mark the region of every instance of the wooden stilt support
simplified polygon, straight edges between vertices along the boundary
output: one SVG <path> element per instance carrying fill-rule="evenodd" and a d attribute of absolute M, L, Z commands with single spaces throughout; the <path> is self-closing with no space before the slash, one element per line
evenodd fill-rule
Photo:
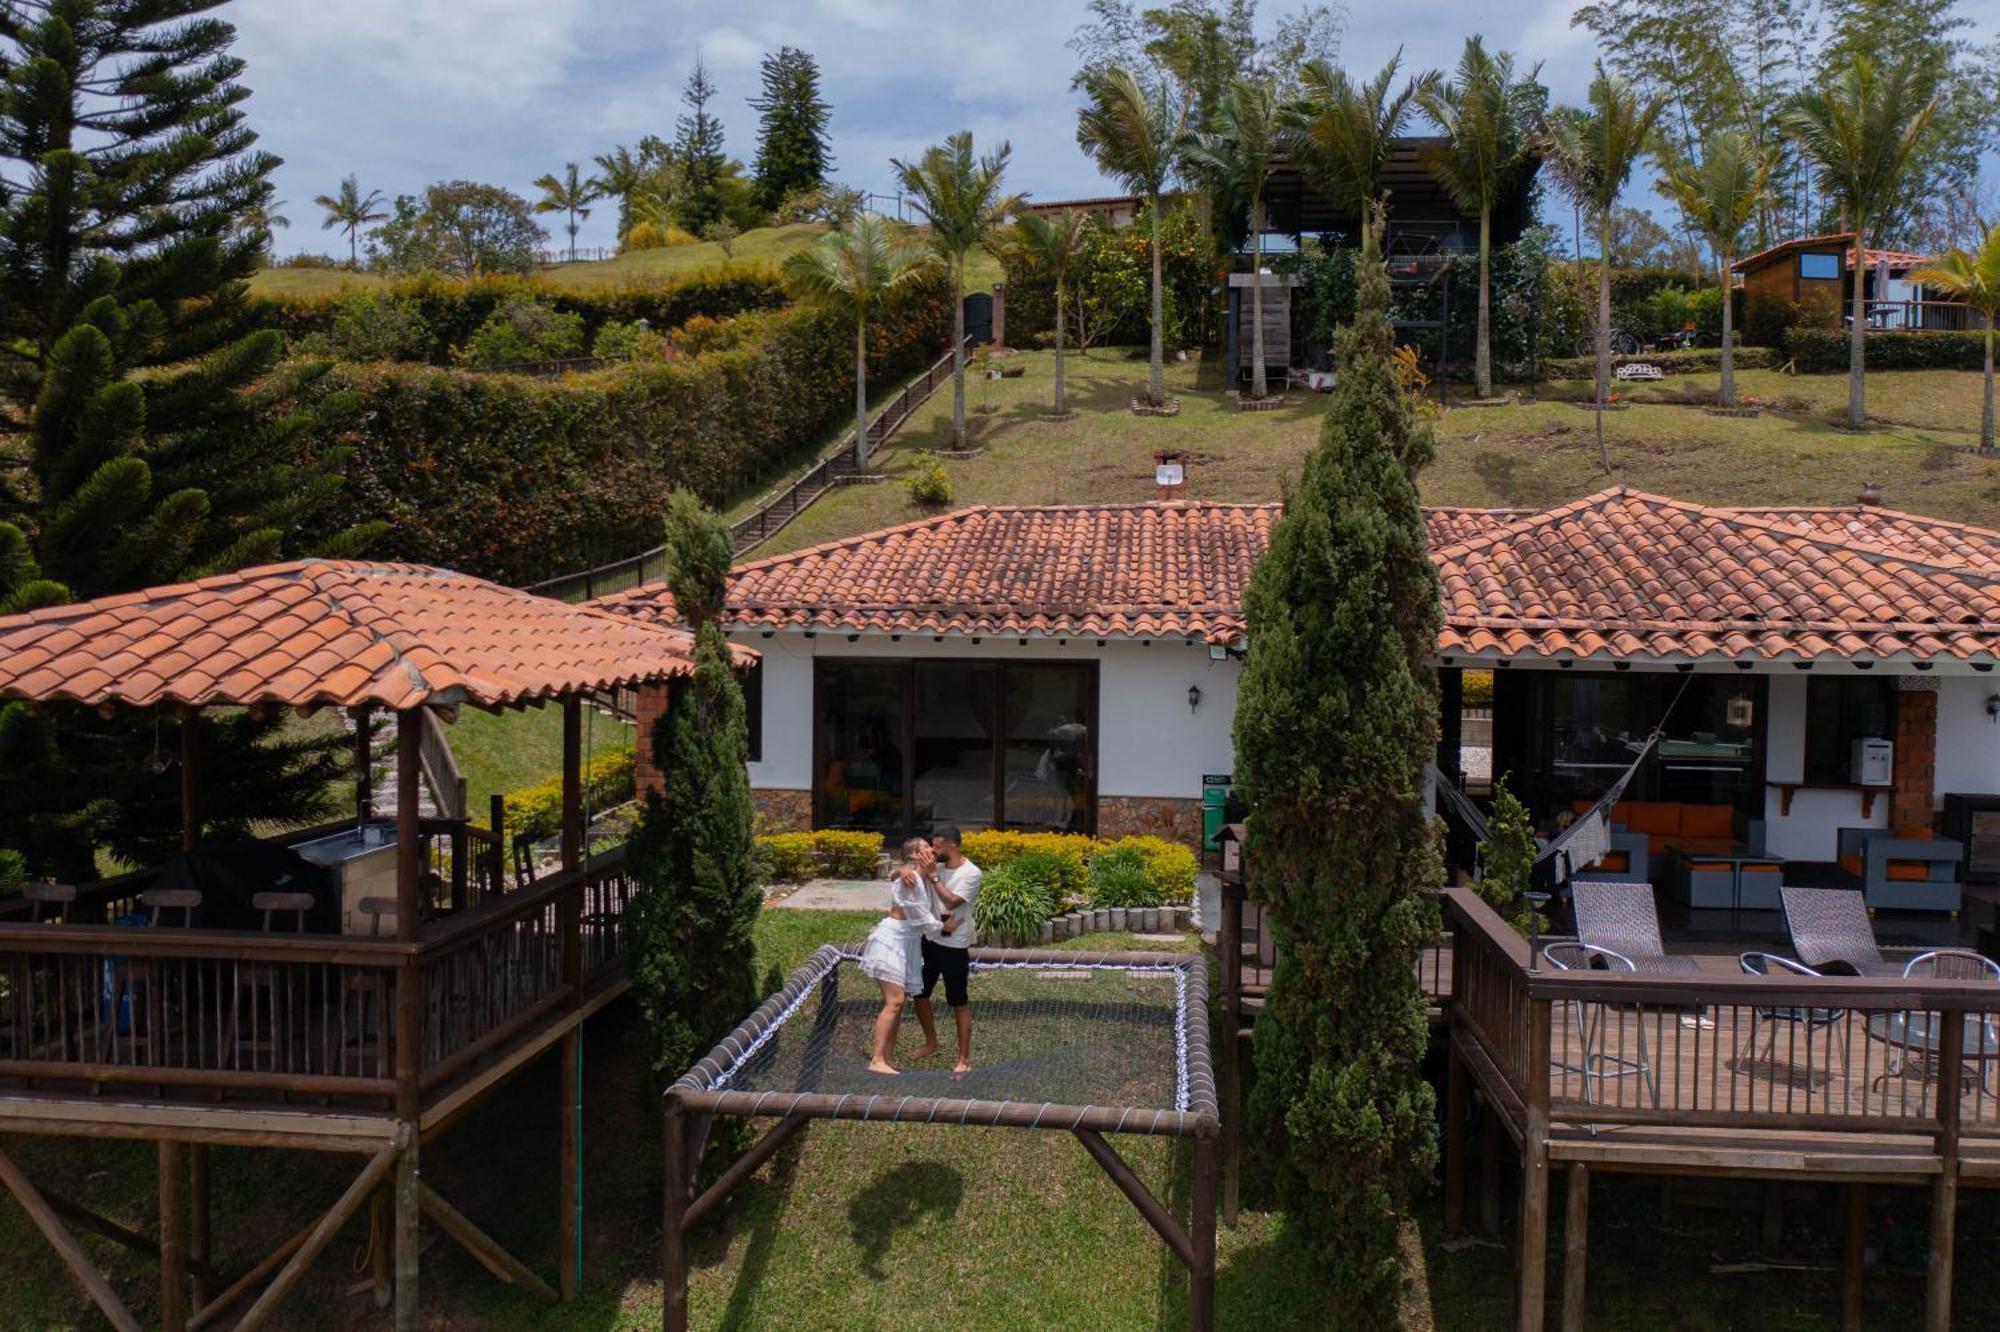
<path fill-rule="evenodd" d="M 370 1199 L 370 1267 L 374 1305 L 378 1310 L 388 1308 L 393 1296 L 392 1234 L 393 1228 L 391 1193 L 387 1187 L 379 1187 Z"/>
<path fill-rule="evenodd" d="M 336 1202 L 318 1221 L 237 1325 L 236 1332 L 253 1332 L 264 1322 L 330 1242 L 341 1227 L 388 1176 L 401 1158 L 406 1144 L 400 1141 L 371 1158 L 368 1164 Z"/>
<path fill-rule="evenodd" d="M 1480 1144 L 1480 1225 L 1483 1236 L 1497 1239 L 1501 1232 L 1501 1193 L 1500 1164 L 1505 1135 L 1499 1119 L 1499 1111 L 1488 1101 L 1481 1119 Z"/>
<path fill-rule="evenodd" d="M 4 1152 L 0 1152 L 0 1181 L 19 1203 L 112 1326 L 120 1332 L 142 1332 L 140 1324 L 35 1187 Z"/>
<path fill-rule="evenodd" d="M 71 1223 L 141 1254 L 156 1263 L 160 1258 L 160 1246 L 157 1240 L 129 1229 L 59 1195 L 44 1191 L 44 1199 L 52 1212 Z M 191 1277 L 213 1279 L 216 1274 L 204 1266 L 198 1266 L 190 1254 L 183 1263 Z"/>
<path fill-rule="evenodd" d="M 1867 1185 L 1859 1183 L 1846 1185 L 1846 1227 L 1842 1276 L 1841 1321 L 1842 1332 L 1862 1332 L 1867 1228 Z"/>
<path fill-rule="evenodd" d="M 300 1230 L 227 1288 L 218 1296 L 200 1308 L 189 1320 L 189 1332 L 199 1332 L 213 1323 L 244 1294 L 289 1260 L 310 1238 L 316 1227 L 316 1222 Z"/>
<path fill-rule="evenodd" d="M 1532 1071 L 1527 1079 L 1525 1129 L 1522 1142 L 1523 1166 L 1519 1230 L 1516 1244 L 1519 1266 L 1519 1326 L 1522 1332 L 1541 1332 L 1544 1326 L 1549 1185 L 1548 1144 L 1549 1104 L 1548 1077 L 1551 1007 L 1547 1000 L 1531 1001 L 1528 1018 L 1528 1050 L 1525 1067 Z"/>
<path fill-rule="evenodd" d="M 705 1191 L 686 1205 L 681 1220 L 684 1229 L 693 1227 L 789 1140 L 811 1122 L 807 1117 L 790 1115 L 764 1134 Z M 683 1118 L 683 1179 L 694 1180 L 700 1159 L 686 1144 L 686 1122 Z"/>
<path fill-rule="evenodd" d="M 185 1143 L 162 1139 L 157 1145 L 157 1161 L 160 1222 L 160 1315 L 163 1332 L 186 1332 L 188 1313 L 186 1271 L 186 1182 Z"/>
<path fill-rule="evenodd" d="M 1584 1332 L 1586 1325 L 1585 1310 L 1588 1222 L 1590 1178 L 1588 1165 L 1575 1163 L 1568 1167 L 1562 1324 L 1563 1332 Z"/>
<path fill-rule="evenodd" d="M 418 1181 L 420 1209 L 437 1223 L 439 1227 L 493 1274 L 502 1280 L 522 1287 L 550 1304 L 559 1302 L 562 1297 L 539 1276 L 512 1255 L 427 1185 Z"/>
<path fill-rule="evenodd" d="M 663 1332 L 687 1332 L 688 1325 L 685 1220 L 689 1202 L 690 1185 L 686 1162 L 685 1112 L 677 1096 L 669 1095 L 666 1102 L 663 1154 L 665 1176 L 663 1232 L 663 1261 L 662 1322 Z"/>
<path fill-rule="evenodd" d="M 1764 1184 L 1762 1218 L 1762 1241 L 1767 1255 L 1774 1254 L 1783 1246 L 1783 1184 L 1777 1180 L 1769 1180 Z"/>
<path fill-rule="evenodd" d="M 1189 1299 L 1189 1332 L 1213 1332 L 1215 1323 L 1216 1243 L 1218 1168 L 1218 1142 L 1213 1134 L 1197 1133 L 1193 1140 L 1193 1171 L 1190 1228 L 1191 1253 Z"/>
<path fill-rule="evenodd" d="M 397 1332 L 415 1332 L 418 1320 L 419 1224 L 419 1205 L 418 1144 L 413 1130 L 409 1142 L 397 1159 L 394 1184 L 395 1238 L 394 1326 Z"/>
<path fill-rule="evenodd" d="M 1078 1129 L 1073 1132 L 1106 1173 L 1187 1268 L 1193 1273 L 1197 1264 L 1191 1239 L 1170 1212 L 1146 1187 L 1129 1165 L 1099 1133 L 1088 1129 Z"/>
<path fill-rule="evenodd" d="M 1447 1086 L 1445 1116 L 1443 1229 L 1447 1238 L 1456 1236 L 1463 1227 L 1464 1210 L 1466 1133 L 1465 1122 L 1469 1092 L 1468 1071 L 1448 1035 L 1446 1042 Z"/>
<path fill-rule="evenodd" d="M 212 1253 L 209 1148 L 205 1143 L 193 1143 L 188 1147 L 189 1181 L 189 1270 L 191 1274 L 191 1304 L 197 1310 L 206 1305 L 211 1297 Z"/>
<path fill-rule="evenodd" d="M 1964 1022 L 1958 1012 L 1947 1011 L 1938 1015 L 1939 1035 L 1935 1090 L 1937 1119 L 1940 1126 L 1936 1148 L 1942 1167 L 1933 1183 L 1930 1223 L 1930 1250 L 1925 1299 L 1925 1326 L 1928 1332 L 1949 1332 L 1955 1245 L 1956 1204 L 1959 1186 L 1959 1152 Z"/>
<path fill-rule="evenodd" d="M 559 1084 L 559 1259 L 561 1300 L 575 1300 L 580 1290 L 581 1273 L 582 1221 L 580 1043 L 578 1032 L 573 1028 L 561 1036 L 557 1061 Z"/>

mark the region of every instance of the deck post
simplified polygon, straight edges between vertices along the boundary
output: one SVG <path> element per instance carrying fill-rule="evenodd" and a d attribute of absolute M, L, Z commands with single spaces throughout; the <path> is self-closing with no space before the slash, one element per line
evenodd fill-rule
<path fill-rule="evenodd" d="M 372 777 L 373 759 L 372 744 L 373 708 L 359 707 L 351 712 L 355 728 L 355 743 L 353 762 L 357 821 L 365 821 L 373 815 L 374 795 Z"/>
<path fill-rule="evenodd" d="M 1936 1116 L 1940 1126 L 1936 1147 L 1941 1169 L 1933 1184 L 1925 1306 L 1925 1326 L 1928 1332 L 1949 1332 L 1955 1241 L 1955 1218 L 1958 1189 L 1964 1014 L 1954 1009 L 1935 1012 L 1932 1019 L 1939 1024 L 1936 1088 Z"/>
<path fill-rule="evenodd" d="M 573 1027 L 560 1038 L 557 1062 L 559 1083 L 559 1257 L 561 1298 L 565 1301 L 574 1300 L 580 1291 L 581 1273 L 582 1202 L 581 1153 L 581 1045 L 577 1029 Z"/>
<path fill-rule="evenodd" d="M 384 1186 L 376 1189 L 370 1199 L 370 1258 L 373 1304 L 378 1310 L 388 1308 L 393 1297 L 393 1255 L 392 1251 L 393 1219 L 392 1201 L 388 1188 Z"/>
<path fill-rule="evenodd" d="M 1189 1235 L 1191 1251 L 1189 1298 L 1189 1332 L 1213 1332 L 1215 1319 L 1216 1243 L 1218 1174 L 1218 1142 L 1214 1131 L 1197 1129 L 1193 1139 L 1193 1179 Z"/>
<path fill-rule="evenodd" d="M 1551 1004 L 1546 1000 L 1530 1000 L 1528 1016 L 1528 1046 L 1525 1071 L 1527 1080 L 1525 1125 L 1522 1142 L 1523 1171 L 1517 1252 L 1519 1264 L 1519 1326 L 1522 1332 L 1540 1332 L 1544 1328 L 1549 1187 L 1548 1142 L 1549 1112 L 1549 1076 Z"/>
<path fill-rule="evenodd" d="M 206 1305 L 210 1296 L 211 1224 L 209 1150 L 206 1143 L 192 1143 L 188 1148 L 189 1184 L 189 1236 L 188 1253 L 192 1274 L 192 1308 L 199 1309 Z"/>
<path fill-rule="evenodd" d="M 574 868 L 582 862 L 583 824 L 581 781 L 582 757 L 581 699 L 571 693 L 562 699 L 563 738 L 561 855 L 563 869 Z"/>
<path fill-rule="evenodd" d="M 1846 1228 L 1842 1280 L 1841 1313 L 1842 1332 L 1862 1332 L 1863 1320 L 1866 1239 L 1867 1231 L 1867 1185 L 1860 1183 L 1846 1185 Z"/>
<path fill-rule="evenodd" d="M 395 1240 L 394 1326 L 397 1332 L 414 1332 L 418 1325 L 420 1192 L 418 1167 L 419 1161 L 417 1136 L 413 1130 L 397 1159 L 394 1180 Z"/>
<path fill-rule="evenodd" d="M 158 1190 L 160 1215 L 160 1315 L 163 1332 L 185 1332 L 188 1320 L 186 1257 L 186 1169 L 184 1143 L 162 1138 L 157 1145 Z"/>
<path fill-rule="evenodd" d="M 1467 1070 L 1450 1033 L 1453 1024 L 1448 1018 L 1446 1043 L 1447 1081 L 1445 1114 L 1443 1230 L 1447 1238 L 1456 1236 L 1462 1228 L 1464 1216 L 1465 1165 L 1466 1138 L 1465 1123 L 1469 1094 Z"/>
<path fill-rule="evenodd" d="M 1222 1065 L 1220 1070 L 1222 1157 L 1221 1203 L 1223 1221 L 1232 1226 L 1237 1222 L 1240 1192 L 1243 1100 L 1241 1076 L 1241 991 L 1243 894 L 1240 883 L 1226 877 L 1221 886 L 1221 916 L 1218 939 L 1222 987 L 1223 1037 L 1220 1047 Z"/>
<path fill-rule="evenodd" d="M 686 1130 L 684 1109 L 677 1094 L 670 1092 L 666 1098 L 663 1154 L 665 1182 L 664 1193 L 662 1321 L 663 1332 L 687 1332 L 688 1324 L 685 1236 L 685 1216 L 690 1199 L 686 1159 Z"/>
<path fill-rule="evenodd" d="M 1563 1332 L 1584 1332 L 1586 1325 L 1585 1311 L 1588 1219 L 1590 1178 L 1588 1165 L 1578 1162 L 1568 1167 L 1563 1298 L 1561 1315 Z"/>
<path fill-rule="evenodd" d="M 1482 1095 L 1476 1098 L 1485 1105 L 1480 1128 L 1480 1225 L 1483 1236 L 1497 1239 L 1501 1233 L 1500 1214 L 1500 1159 L 1505 1136 L 1499 1117 L 1500 1111 Z"/>
<path fill-rule="evenodd" d="M 407 1139 L 396 1161 L 393 1194 L 395 1260 L 394 1325 L 398 1332 L 413 1332 L 417 1322 L 419 1238 L 418 1152 L 423 1001 L 421 973 L 414 954 L 405 957 L 395 975 L 395 1036 L 396 1116 L 402 1121 Z M 397 798 L 396 917 L 398 942 L 415 944 L 421 923 L 420 764 L 423 718 L 416 709 L 397 712 Z"/>

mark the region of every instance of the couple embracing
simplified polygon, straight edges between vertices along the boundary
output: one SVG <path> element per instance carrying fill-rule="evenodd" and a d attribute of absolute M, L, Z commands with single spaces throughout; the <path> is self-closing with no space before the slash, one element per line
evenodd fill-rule
<path fill-rule="evenodd" d="M 953 1074 L 969 1073 L 972 1027 L 968 993 L 969 951 L 974 939 L 973 907 L 981 882 L 981 870 L 962 854 L 958 829 L 949 827 L 938 829 L 929 841 L 919 837 L 906 840 L 889 880 L 890 898 L 887 914 L 872 931 L 860 959 L 861 968 L 880 984 L 884 1004 L 875 1024 L 869 1069 L 880 1074 L 898 1074 L 892 1058 L 905 997 L 916 995 L 915 1009 L 925 1042 L 912 1058 L 924 1059 L 940 1049 L 931 997 L 940 979 L 955 1019 L 958 1057 Z"/>

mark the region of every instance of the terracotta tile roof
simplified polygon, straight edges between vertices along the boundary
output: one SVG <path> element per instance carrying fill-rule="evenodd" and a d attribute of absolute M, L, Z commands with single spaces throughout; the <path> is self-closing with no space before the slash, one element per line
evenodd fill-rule
<path fill-rule="evenodd" d="M 2000 659 L 2000 534 L 1890 511 L 1843 509 L 1721 509 L 1615 489 L 1548 510 L 1440 508 L 1425 511 L 1447 611 L 1439 651 L 1450 654 L 1622 658 L 1847 656 Z M 1243 594 L 1279 507 L 1181 501 L 1161 504 L 971 509 L 743 565 L 733 574 L 728 616 L 734 626 L 851 632 L 1183 637 L 1230 643 L 1244 633 Z M 657 585 L 622 593 L 597 603 L 621 614 L 672 623 L 672 602 Z"/>
<path fill-rule="evenodd" d="M 1446 620 L 1440 652 L 1617 659 L 1722 657 L 1730 659 L 1844 657 L 1993 660 L 2000 655 L 2000 570 L 1823 533 L 1808 527 L 1617 489 L 1547 510 L 1434 552 L 1443 586 Z"/>
<path fill-rule="evenodd" d="M 130 705 L 375 705 L 404 710 L 427 702 L 504 706 L 691 672 L 691 640 L 686 631 L 556 602 L 449 571 L 411 564 L 311 560 L 259 568 L 0 619 L 0 698 Z"/>
<path fill-rule="evenodd" d="M 1815 248 L 1843 247 L 1842 258 L 1844 272 L 1852 269 L 1854 233 L 1849 231 L 1784 241 L 1749 256 L 1736 260 L 1731 271 L 1739 274 L 1754 271 L 1800 250 Z M 1867 252 L 1867 264 L 1872 269 L 1886 260 L 1893 269 L 1914 267 L 1928 262 L 1930 256 L 1906 251 L 1870 248 Z"/>

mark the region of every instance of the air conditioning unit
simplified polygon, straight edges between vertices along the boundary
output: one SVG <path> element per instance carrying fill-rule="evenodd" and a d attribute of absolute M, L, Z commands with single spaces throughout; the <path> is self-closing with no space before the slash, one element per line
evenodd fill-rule
<path fill-rule="evenodd" d="M 1877 738 L 1864 738 L 1853 741 L 1850 754 L 1849 773 L 1851 782 L 1863 786 L 1889 786 L 1892 782 L 1893 760 L 1893 742 Z"/>

